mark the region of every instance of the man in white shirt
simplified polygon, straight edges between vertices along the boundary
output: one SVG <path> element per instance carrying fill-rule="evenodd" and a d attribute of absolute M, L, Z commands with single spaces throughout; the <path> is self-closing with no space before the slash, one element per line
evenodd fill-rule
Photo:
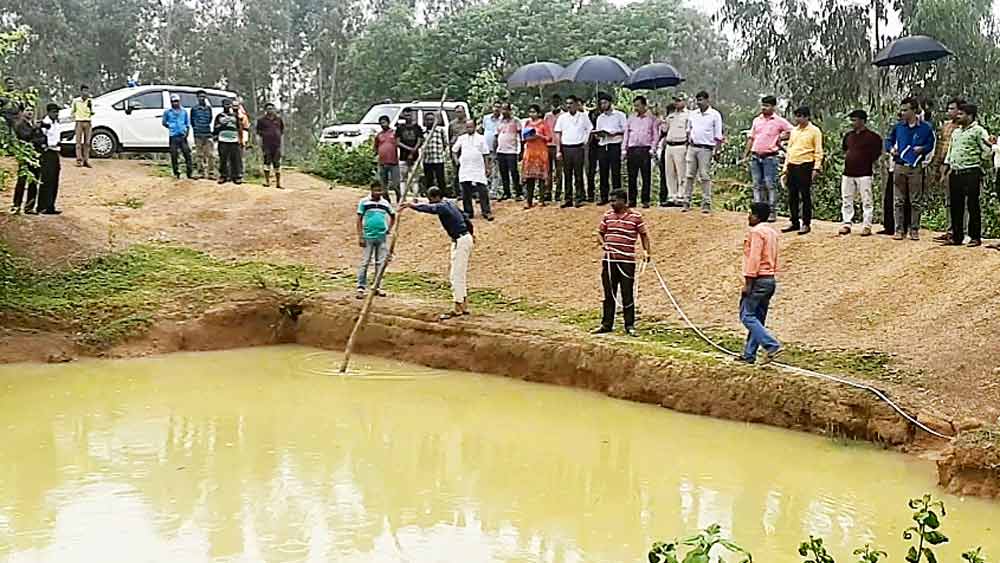
<path fill-rule="evenodd" d="M 41 123 L 41 128 L 46 136 L 46 147 L 41 156 L 41 185 L 38 196 L 37 209 L 39 214 L 48 215 L 57 215 L 62 213 L 55 206 L 58 194 L 59 180 L 61 171 L 60 154 L 60 135 L 57 127 L 59 116 L 60 106 L 51 102 L 46 108 L 47 114 Z"/>
<path fill-rule="evenodd" d="M 599 107 L 600 111 L 594 132 L 598 139 L 598 152 L 597 156 L 600 173 L 600 205 L 606 205 L 609 201 L 609 194 L 611 189 L 618 191 L 622 186 L 622 145 L 627 118 L 623 112 L 617 110 L 613 107 L 610 95 L 602 93 L 599 97 Z"/>
<path fill-rule="evenodd" d="M 661 182 L 659 202 L 661 207 L 674 207 L 683 204 L 683 186 L 686 179 L 686 160 L 688 139 L 689 111 L 687 107 L 687 99 L 683 93 L 676 93 L 673 98 L 673 104 L 666 116 L 661 120 L 660 163 Z"/>
<path fill-rule="evenodd" d="M 711 165 L 717 151 L 724 139 L 721 113 L 710 106 L 709 93 L 702 91 L 696 95 L 697 109 L 689 113 L 688 138 L 689 143 L 686 159 L 686 181 L 683 211 L 690 211 L 695 179 L 702 184 L 702 213 L 709 213 L 711 209 L 712 190 L 711 177 Z"/>
<path fill-rule="evenodd" d="M 484 136 L 477 132 L 475 120 L 468 120 L 466 124 L 465 134 L 459 136 L 454 143 L 452 150 L 458 160 L 458 179 L 461 187 L 464 213 L 473 219 L 475 214 L 472 199 L 473 190 L 477 193 L 483 217 L 489 222 L 493 220 L 487 184 L 492 171 L 489 164 L 491 152 Z"/>
<path fill-rule="evenodd" d="M 563 161 L 563 169 L 565 200 L 562 208 L 574 207 L 583 207 L 585 198 L 584 183 L 585 146 L 589 140 L 593 127 L 588 115 L 581 111 L 581 104 L 579 98 L 570 95 L 567 100 L 569 106 L 567 111 L 562 113 L 556 122 L 555 133 L 557 144 L 557 159 Z"/>

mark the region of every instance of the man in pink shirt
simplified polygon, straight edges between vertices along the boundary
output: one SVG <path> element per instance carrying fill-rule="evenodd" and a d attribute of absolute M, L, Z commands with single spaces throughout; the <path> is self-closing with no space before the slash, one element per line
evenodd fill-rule
<path fill-rule="evenodd" d="M 751 206 L 748 221 L 750 227 L 745 238 L 743 267 L 744 285 L 741 292 L 740 313 L 741 322 L 749 330 L 745 348 L 738 361 L 755 364 L 758 348 L 764 347 L 766 355 L 762 364 L 770 363 L 783 351 L 782 344 L 764 327 L 770 302 L 776 290 L 775 276 L 778 265 L 778 233 L 765 222 L 771 213 L 771 207 L 765 202 L 754 202 Z"/>
<path fill-rule="evenodd" d="M 643 208 L 649 208 L 651 195 L 651 160 L 659 141 L 660 126 L 656 117 L 648 110 L 647 101 L 644 96 L 637 96 L 634 101 L 634 105 L 636 112 L 627 119 L 624 133 L 623 146 L 625 150 L 621 157 L 627 161 L 628 183 L 628 202 L 630 207 L 635 207 L 637 201 L 638 189 L 637 183 L 638 175 L 642 174 L 642 188 L 641 195 Z"/>
<path fill-rule="evenodd" d="M 750 161 L 750 169 L 753 182 L 753 202 L 767 201 L 772 209 L 771 216 L 766 219 L 773 223 L 776 219 L 774 212 L 777 201 L 778 156 L 782 139 L 787 139 L 793 126 L 785 119 L 775 114 L 777 99 L 769 94 L 761 99 L 761 114 L 754 119 L 746 147 L 745 159 Z"/>

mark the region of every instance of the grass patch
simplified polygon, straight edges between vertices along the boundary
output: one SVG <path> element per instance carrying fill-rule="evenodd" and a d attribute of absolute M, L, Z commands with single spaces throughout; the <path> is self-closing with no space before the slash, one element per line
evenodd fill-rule
<path fill-rule="evenodd" d="M 264 288 L 281 292 L 306 294 L 335 288 L 326 275 L 302 266 L 219 260 L 201 252 L 176 247 L 155 245 L 138 245 L 121 252 L 99 257 L 69 271 L 50 273 L 33 272 L 21 265 L 7 251 L 0 251 L 0 311 L 17 316 L 39 317 L 68 326 L 74 330 L 82 343 L 99 348 L 110 346 L 146 329 L 156 314 L 170 309 L 201 310 L 239 289 Z"/>
<path fill-rule="evenodd" d="M 103 202 L 103 205 L 107 207 L 123 207 L 131 209 L 141 209 L 144 205 L 144 201 L 135 197 L 130 196 L 123 199 Z"/>
<path fill-rule="evenodd" d="M 851 375 L 878 381 L 898 381 L 902 375 L 892 367 L 892 358 L 887 354 L 877 352 L 848 350 L 819 350 L 792 344 L 787 346 L 783 361 L 827 373 Z M 591 310 L 570 309 L 532 299 L 518 299 L 505 296 L 499 291 L 491 289 L 470 290 L 469 301 L 476 309 L 491 312 L 511 313 L 530 318 L 554 321 L 583 330 L 595 329 L 601 321 L 597 305 Z M 680 354 L 717 362 L 718 352 L 689 329 L 663 319 L 644 317 L 639 339 L 622 338 L 615 341 L 645 354 L 663 357 L 675 357 Z M 386 291 L 431 300 L 450 301 L 451 291 L 447 282 L 434 274 L 410 272 L 386 272 L 382 286 Z M 743 346 L 745 335 L 719 329 L 702 328 L 703 332 L 725 348 L 739 351 Z M 333 278 L 343 288 L 353 287 L 355 276 L 346 273 Z"/>

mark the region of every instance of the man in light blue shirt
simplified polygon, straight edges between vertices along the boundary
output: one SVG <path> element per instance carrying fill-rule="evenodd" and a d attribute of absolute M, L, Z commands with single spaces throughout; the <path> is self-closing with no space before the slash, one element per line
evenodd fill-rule
<path fill-rule="evenodd" d="M 181 108 L 180 97 L 176 94 L 172 94 L 170 98 L 171 102 L 171 108 L 165 111 L 162 117 L 162 125 L 168 129 L 169 139 L 169 147 L 171 158 L 171 163 L 174 177 L 179 180 L 180 178 L 178 153 L 183 153 L 185 161 L 187 177 L 191 180 L 193 173 L 193 167 L 191 150 L 187 139 L 191 124 L 188 112 Z"/>
<path fill-rule="evenodd" d="M 488 175 L 489 189 L 491 197 L 497 197 L 499 188 L 499 174 L 497 162 L 497 134 L 500 122 L 503 118 L 501 113 L 502 103 L 498 101 L 492 105 L 492 113 L 483 117 L 482 122 L 482 133 L 485 138 L 488 150 L 490 151 L 490 160 L 492 167 L 492 174 Z"/>

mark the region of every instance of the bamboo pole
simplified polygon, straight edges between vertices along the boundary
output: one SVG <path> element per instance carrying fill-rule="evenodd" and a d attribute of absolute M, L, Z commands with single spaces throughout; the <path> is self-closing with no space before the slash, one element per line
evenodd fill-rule
<path fill-rule="evenodd" d="M 396 215 L 389 238 L 389 251 L 382 268 L 377 269 L 371 290 L 364 300 L 360 313 L 347 342 L 344 353 L 344 357 L 340 370 L 341 374 L 346 374 L 356 341 L 358 336 L 368 319 L 373 302 L 378 293 L 384 274 L 392 259 L 399 233 L 400 215 Z M 409 188 L 423 163 L 425 152 L 421 152 L 403 183 L 402 192 L 397 205 L 405 200 L 409 194 Z M 438 111 L 435 117 L 435 124 L 431 131 L 432 136 L 445 120 L 444 113 L 444 105 L 447 95 L 447 86 L 442 95 Z"/>

